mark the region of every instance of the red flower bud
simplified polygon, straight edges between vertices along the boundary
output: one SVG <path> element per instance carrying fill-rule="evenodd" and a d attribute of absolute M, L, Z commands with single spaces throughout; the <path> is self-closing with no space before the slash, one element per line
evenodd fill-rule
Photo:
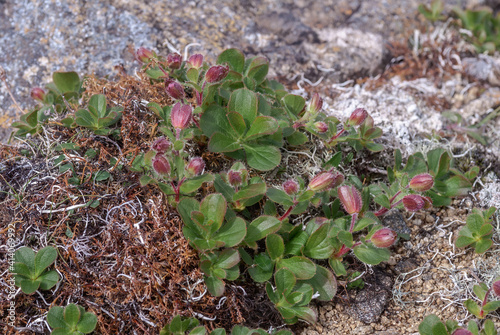
<path fill-rule="evenodd" d="M 176 100 L 180 100 L 184 98 L 184 88 L 178 82 L 171 80 L 167 80 L 165 84 L 166 84 L 166 91 L 169 96 Z"/>
<path fill-rule="evenodd" d="M 153 160 L 152 162 L 153 168 L 158 174 L 163 175 L 167 175 L 169 174 L 171 169 L 168 161 L 164 155 L 162 154 L 157 154 Z"/>
<path fill-rule="evenodd" d="M 37 87 L 31 89 L 31 98 L 34 98 L 32 99 L 37 100 L 43 102 L 45 99 L 46 95 L 45 91 L 41 88 Z"/>
<path fill-rule="evenodd" d="M 205 80 L 209 83 L 213 83 L 218 82 L 225 78 L 227 75 L 229 71 L 229 67 L 227 66 L 217 65 L 209 68 L 205 75 Z"/>
<path fill-rule="evenodd" d="M 171 143 L 164 137 L 159 137 L 152 145 L 152 149 L 156 151 L 158 154 L 162 154 L 166 152 L 170 147 Z"/>
<path fill-rule="evenodd" d="M 500 296 L 500 280 L 496 280 L 492 285 L 492 288 L 494 292 L 497 296 Z"/>
<path fill-rule="evenodd" d="M 191 56 L 190 56 L 187 62 L 188 63 L 190 67 L 197 69 L 201 68 L 203 64 L 203 55 L 199 54 L 195 54 Z"/>
<path fill-rule="evenodd" d="M 382 228 L 376 232 L 372 235 L 371 240 L 374 245 L 379 248 L 386 248 L 392 245 L 395 241 L 397 237 L 397 233 L 392 230 L 388 228 Z"/>
<path fill-rule="evenodd" d="M 426 173 L 425 173 L 414 176 L 409 183 L 409 187 L 414 190 L 420 192 L 424 192 L 428 190 L 433 186 L 434 182 L 433 178 L 430 174 Z"/>
<path fill-rule="evenodd" d="M 143 47 L 141 47 L 137 49 L 135 55 L 136 60 L 143 63 L 147 63 L 151 61 L 154 57 L 155 59 L 155 54 L 150 50 Z"/>
<path fill-rule="evenodd" d="M 289 195 L 293 195 L 297 193 L 299 189 L 299 187 L 298 183 L 294 180 L 291 179 L 286 181 L 282 184 L 284 191 Z"/>
<path fill-rule="evenodd" d="M 182 56 L 176 53 L 170 53 L 172 54 L 168 54 L 166 60 L 167 66 L 171 69 L 175 69 L 173 70 L 180 68 L 182 63 Z"/>
<path fill-rule="evenodd" d="M 228 181 L 230 185 L 235 186 L 239 186 L 242 182 L 242 173 L 239 171 L 230 170 L 227 175 Z"/>
<path fill-rule="evenodd" d="M 324 190 L 331 187 L 332 185 L 336 180 L 336 175 L 330 172 L 325 172 L 316 176 L 310 181 L 309 185 L 309 189 L 315 191 L 319 191 Z"/>
<path fill-rule="evenodd" d="M 346 212 L 351 215 L 355 213 L 360 213 L 363 204 L 361 196 L 358 190 L 353 186 L 347 186 L 345 185 L 338 188 L 338 195 L 339 199 L 343 206 Z"/>
<path fill-rule="evenodd" d="M 181 105 L 181 103 L 176 103 L 172 109 L 171 114 L 171 118 L 172 126 L 177 129 L 184 129 L 188 126 L 190 121 L 191 121 L 192 111 L 192 107 L 189 105 Z"/>
<path fill-rule="evenodd" d="M 186 169 L 193 175 L 198 175 L 202 174 L 205 167 L 205 163 L 203 159 L 200 157 L 195 157 L 193 158 L 192 158 L 188 165 Z"/>
<path fill-rule="evenodd" d="M 348 121 L 348 124 L 354 126 L 358 126 L 362 124 L 369 115 L 367 111 L 363 108 L 356 108 L 351 114 Z"/>
<path fill-rule="evenodd" d="M 452 334 L 453 335 L 472 335 L 474 334 L 470 331 L 465 329 L 459 329 L 455 330 Z"/>
<path fill-rule="evenodd" d="M 309 112 L 313 113 L 314 114 L 318 113 L 322 108 L 323 104 L 323 100 L 319 95 L 318 93 L 315 93 L 311 99 L 309 106 Z"/>
<path fill-rule="evenodd" d="M 409 211 L 417 211 L 425 207 L 426 200 L 421 196 L 415 194 L 411 194 L 404 197 L 403 197 L 402 201 L 405 208 Z"/>
<path fill-rule="evenodd" d="M 327 124 L 325 122 L 319 121 L 320 122 L 316 122 L 314 125 L 316 129 L 319 133 L 323 133 L 327 132 L 329 128 Z"/>

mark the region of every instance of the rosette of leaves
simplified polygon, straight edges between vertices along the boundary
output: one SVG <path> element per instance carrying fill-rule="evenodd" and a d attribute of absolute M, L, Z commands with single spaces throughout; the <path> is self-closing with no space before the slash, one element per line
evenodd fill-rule
<path fill-rule="evenodd" d="M 491 8 L 487 7 L 483 7 L 478 10 L 463 10 L 458 7 L 454 7 L 453 11 L 458 17 L 463 28 L 471 32 L 472 36 L 467 34 L 466 36 L 474 45 L 479 53 L 486 51 L 492 53 L 500 47 L 500 13 L 494 16 Z"/>
<path fill-rule="evenodd" d="M 441 14 L 442 13 L 444 9 L 444 5 L 442 0 L 435 0 L 431 2 L 430 6 L 427 6 L 421 3 L 418 7 L 419 12 L 428 20 L 432 22 L 438 21 L 447 19 L 446 18 L 446 16 Z"/>
<path fill-rule="evenodd" d="M 232 247 L 237 245 L 244 240 L 247 231 L 246 222 L 241 218 L 231 215 L 226 215 L 227 209 L 227 203 L 224 197 L 218 193 L 207 195 L 200 204 L 196 199 L 186 197 L 179 202 L 178 209 L 184 223 L 183 233 L 193 247 L 199 251 L 204 252 L 225 247 Z"/>
<path fill-rule="evenodd" d="M 238 162 L 233 164 L 230 171 L 237 171 L 242 174 L 242 184 L 236 188 L 230 184 L 227 178 L 227 173 L 222 173 L 215 175 L 214 185 L 217 192 L 220 192 L 231 205 L 232 208 L 238 211 L 241 211 L 250 206 L 255 204 L 261 200 L 266 192 L 267 187 L 260 176 L 256 176 L 247 181 L 247 177 L 248 172 L 243 164 Z"/>
<path fill-rule="evenodd" d="M 389 199 L 398 191 L 400 187 L 405 187 L 411 178 L 418 174 L 425 173 L 429 173 L 434 179 L 434 186 L 423 194 L 429 196 L 432 200 L 433 205 L 437 207 L 450 205 L 452 197 L 466 195 L 471 188 L 474 180 L 479 172 L 479 167 L 473 165 L 467 172 L 462 172 L 453 166 L 453 161 L 451 155 L 444 149 L 438 148 L 429 151 L 426 156 L 419 152 L 409 156 L 406 163 L 403 168 L 401 152 L 398 150 L 395 151 L 395 163 L 393 168 L 389 167 L 387 169 L 389 182 L 392 184 L 388 187 L 383 187 L 384 197 L 375 198 L 375 202 L 387 208 Z M 371 189 L 372 193 L 375 189 Z"/>
<path fill-rule="evenodd" d="M 20 121 L 14 122 L 12 126 L 19 129 L 15 134 L 17 136 L 25 136 L 27 133 L 32 135 L 38 133 L 45 122 L 56 113 L 62 113 L 66 108 L 66 102 L 71 103 L 78 103 L 82 90 L 82 82 L 76 72 L 54 72 L 52 77 L 54 81 L 45 86 L 48 90 L 42 102 L 42 106 L 36 108 L 21 116 Z M 62 121 L 66 126 L 66 118 Z"/>
<path fill-rule="evenodd" d="M 213 296 L 219 296 L 223 295 L 225 288 L 225 284 L 224 280 L 228 280 L 232 281 L 237 279 L 239 276 L 239 267 L 240 257 L 238 251 L 233 249 L 223 249 L 225 250 L 205 253 L 200 256 L 200 268 L 204 274 L 204 280 L 208 290 Z"/>
<path fill-rule="evenodd" d="M 480 305 L 475 301 L 471 299 L 467 299 L 464 304 L 468 311 L 478 318 L 483 320 L 487 315 L 487 314 L 496 310 L 500 307 L 500 301 L 496 300 L 492 301 L 488 301 L 488 297 L 491 291 L 485 283 L 481 283 L 478 285 L 473 285 L 473 292 L 482 303 Z"/>
<path fill-rule="evenodd" d="M 193 317 L 186 318 L 178 315 L 173 318 L 171 322 L 165 325 L 160 332 L 160 335 L 183 335 L 187 334 L 192 335 L 203 335 L 207 334 L 205 327 L 199 325 L 199 321 Z M 230 335 L 268 335 L 269 333 L 262 329 L 252 329 L 239 325 L 235 325 L 232 329 Z M 216 328 L 208 334 L 213 335 L 226 335 L 225 329 L 221 328 Z M 281 330 L 279 331 L 272 331 L 270 335 L 293 335 L 289 330 Z"/>
<path fill-rule="evenodd" d="M 22 291 L 26 294 L 30 294 L 34 292 L 38 289 L 47 290 L 51 289 L 59 280 L 59 276 L 56 270 L 46 270 L 50 265 L 54 263 L 57 257 L 57 251 L 54 247 L 48 246 L 35 253 L 30 247 L 23 247 L 17 250 L 14 255 L 14 261 L 15 285 L 21 288 Z"/>
<path fill-rule="evenodd" d="M 472 333 L 474 335 L 496 335 L 497 333 L 494 323 L 490 320 L 486 320 L 483 325 L 483 329 L 480 331 L 477 323 L 473 320 L 469 321 L 466 330 L 471 333 L 466 332 L 464 328 L 458 326 L 458 322 L 454 320 L 447 320 L 444 324 L 437 315 L 432 314 L 425 317 L 418 327 L 419 333 L 422 335 L 445 335 L 464 334 L 464 335 Z M 458 331 L 462 330 L 462 332 Z"/>
<path fill-rule="evenodd" d="M 210 138 L 208 149 L 214 152 L 221 152 L 235 159 L 246 160 L 249 166 L 258 170 L 265 171 L 275 168 L 281 162 L 281 154 L 279 149 L 282 145 L 282 132 L 275 118 L 259 113 L 259 109 L 262 109 L 262 105 L 268 103 L 261 101 L 255 93 L 246 88 L 242 88 L 232 92 L 226 107 L 215 104 L 209 106 L 201 116 L 200 125 L 204 134 Z"/>
<path fill-rule="evenodd" d="M 120 119 L 122 115 L 123 107 L 119 106 L 108 108 L 105 95 L 97 94 L 92 96 L 89 100 L 87 109 L 80 109 L 75 112 L 75 121 L 76 125 L 90 129 L 97 135 L 109 135 L 114 131 L 119 133 L 119 130 L 110 129 L 109 127 L 117 123 Z"/>
<path fill-rule="evenodd" d="M 308 306 L 314 294 L 313 288 L 311 285 L 303 283 L 297 283 L 297 280 L 293 272 L 286 268 L 282 268 L 275 273 L 274 278 L 276 287 L 273 287 L 269 281 L 266 285 L 266 291 L 269 299 L 273 302 L 287 324 L 291 324 L 295 323 L 300 319 L 312 323 L 316 323 L 316 313 Z"/>
<path fill-rule="evenodd" d="M 85 309 L 81 306 L 74 304 L 69 304 L 64 308 L 59 306 L 55 306 L 50 309 L 47 315 L 47 321 L 53 329 L 50 335 L 73 335 L 88 334 L 94 331 L 97 324 L 97 319 L 96 315 L 90 312 L 85 312 Z"/>
<path fill-rule="evenodd" d="M 466 218 L 466 225 L 460 231 L 457 239 L 455 243 L 456 247 L 465 247 L 470 246 L 474 248 L 476 253 L 483 253 L 489 249 L 492 245 L 493 227 L 491 223 L 493 220 L 493 215 L 496 211 L 496 207 L 492 207 L 487 210 L 483 211 L 474 208 L 471 214 Z"/>

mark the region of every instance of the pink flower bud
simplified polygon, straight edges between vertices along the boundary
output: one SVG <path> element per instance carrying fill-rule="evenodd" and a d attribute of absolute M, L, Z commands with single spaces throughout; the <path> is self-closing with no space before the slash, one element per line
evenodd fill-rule
<path fill-rule="evenodd" d="M 189 105 L 181 105 L 181 103 L 176 103 L 172 109 L 171 114 L 171 122 L 173 127 L 177 129 L 185 129 L 189 124 L 191 120 L 192 112 L 192 107 Z"/>
<path fill-rule="evenodd" d="M 318 93 L 315 93 L 311 99 L 310 103 L 308 108 L 310 113 L 316 114 L 317 113 L 322 109 L 323 104 L 323 100 L 319 95 Z"/>
<path fill-rule="evenodd" d="M 339 199 L 343 206 L 346 212 L 351 215 L 355 213 L 360 213 L 363 204 L 361 196 L 358 190 L 353 186 L 349 186 L 345 185 L 338 188 L 338 195 Z"/>
<path fill-rule="evenodd" d="M 498 296 L 500 296 L 500 280 L 498 280 L 494 282 L 492 286 L 494 293 Z"/>
<path fill-rule="evenodd" d="M 315 191 L 319 191 L 324 190 L 331 187 L 332 185 L 336 180 L 336 175 L 331 172 L 325 172 L 316 176 L 310 181 L 309 185 L 309 189 Z"/>
<path fill-rule="evenodd" d="M 176 100 L 180 100 L 184 98 L 184 88 L 178 82 L 171 80 L 167 80 L 165 84 L 166 84 L 166 91 L 169 96 Z"/>
<path fill-rule="evenodd" d="M 187 62 L 188 63 L 190 67 L 197 69 L 201 68 L 203 64 L 203 55 L 199 54 L 195 54 L 191 56 L 190 56 Z"/>
<path fill-rule="evenodd" d="M 195 157 L 193 158 L 192 158 L 188 165 L 186 169 L 193 175 L 198 175 L 202 174 L 205 167 L 205 163 L 203 159 L 200 157 Z"/>
<path fill-rule="evenodd" d="M 227 175 L 228 181 L 230 185 L 235 186 L 239 186 L 242 182 L 242 173 L 239 171 L 230 170 Z"/>
<path fill-rule="evenodd" d="M 157 154 L 153 160 L 152 162 L 153 168 L 158 174 L 163 175 L 167 175 L 171 172 L 169 171 L 171 170 L 170 165 L 166 157 L 162 154 Z"/>
<path fill-rule="evenodd" d="M 327 132 L 329 128 L 327 124 L 324 122 L 320 121 L 313 124 L 318 132 L 319 133 L 323 133 Z"/>
<path fill-rule="evenodd" d="M 158 154 L 162 154 L 166 152 L 170 147 L 171 143 L 164 137 L 159 137 L 152 145 L 152 149 L 156 151 Z"/>
<path fill-rule="evenodd" d="M 426 200 L 421 196 L 415 194 L 411 194 L 404 197 L 403 197 L 402 201 L 404 206 L 406 210 L 411 211 L 417 211 L 425 207 Z"/>
<path fill-rule="evenodd" d="M 397 233 L 392 230 L 388 228 L 382 228 L 376 232 L 372 235 L 371 240 L 374 245 L 379 248 L 386 248 L 392 245 L 395 241 L 397 237 Z"/>
<path fill-rule="evenodd" d="M 465 329 L 459 329 L 455 330 L 452 334 L 453 335 L 472 335 L 474 334 L 470 331 Z"/>
<path fill-rule="evenodd" d="M 414 176 L 409 183 L 409 187 L 414 190 L 420 192 L 424 192 L 432 188 L 432 187 L 434 183 L 433 177 L 429 174 L 428 173 L 425 173 Z"/>
<path fill-rule="evenodd" d="M 173 70 L 180 68 L 182 63 L 182 56 L 176 53 L 170 53 L 172 54 L 168 54 L 166 60 L 167 66 L 171 69 L 175 69 Z"/>
<path fill-rule="evenodd" d="M 354 126 L 358 126 L 362 124 L 369 115 L 367 111 L 363 108 L 356 108 L 351 114 L 348 121 L 348 124 Z"/>
<path fill-rule="evenodd" d="M 227 66 L 217 65 L 209 68 L 205 75 L 205 80 L 209 83 L 213 83 L 218 82 L 225 78 L 227 75 L 229 71 L 229 67 Z"/>
<path fill-rule="evenodd" d="M 299 187 L 298 183 L 294 180 L 291 179 L 286 181 L 282 184 L 284 191 L 289 195 L 293 195 L 297 193 L 299 189 Z"/>
<path fill-rule="evenodd" d="M 37 87 L 31 89 L 31 98 L 34 98 L 32 99 L 37 100 L 43 102 L 45 99 L 46 95 L 45 91 L 41 88 Z"/>
<path fill-rule="evenodd" d="M 137 49 L 135 55 L 136 60 L 143 63 L 147 63 L 151 61 L 154 57 L 155 59 L 155 54 L 150 50 L 143 47 L 141 47 Z"/>

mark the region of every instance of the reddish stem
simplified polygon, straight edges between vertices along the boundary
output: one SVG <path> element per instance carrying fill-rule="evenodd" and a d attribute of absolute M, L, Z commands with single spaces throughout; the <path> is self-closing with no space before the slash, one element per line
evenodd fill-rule
<path fill-rule="evenodd" d="M 291 212 L 295 207 L 297 204 L 297 202 L 293 202 L 295 203 L 291 206 L 289 208 L 280 218 L 279 216 L 279 220 L 282 221 L 289 216 Z"/>
<path fill-rule="evenodd" d="M 342 129 L 327 142 L 330 143 L 334 141 L 335 140 L 346 131 L 344 127 L 343 129 Z"/>

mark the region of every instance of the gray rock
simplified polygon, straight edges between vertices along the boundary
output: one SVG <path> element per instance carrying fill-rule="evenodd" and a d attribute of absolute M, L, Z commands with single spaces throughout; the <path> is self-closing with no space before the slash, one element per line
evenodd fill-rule
<path fill-rule="evenodd" d="M 367 277 L 365 280 L 365 288 L 357 294 L 354 300 L 353 309 L 358 316 L 359 320 L 367 324 L 378 321 L 388 302 L 391 296 L 392 282 L 391 277 L 378 269 L 374 269 L 374 273 L 372 277 Z"/>
<path fill-rule="evenodd" d="M 405 235 L 409 236 L 411 232 L 410 228 L 408 226 L 404 217 L 399 209 L 392 209 L 382 217 L 382 221 L 383 225 L 389 227 L 400 235 Z"/>

